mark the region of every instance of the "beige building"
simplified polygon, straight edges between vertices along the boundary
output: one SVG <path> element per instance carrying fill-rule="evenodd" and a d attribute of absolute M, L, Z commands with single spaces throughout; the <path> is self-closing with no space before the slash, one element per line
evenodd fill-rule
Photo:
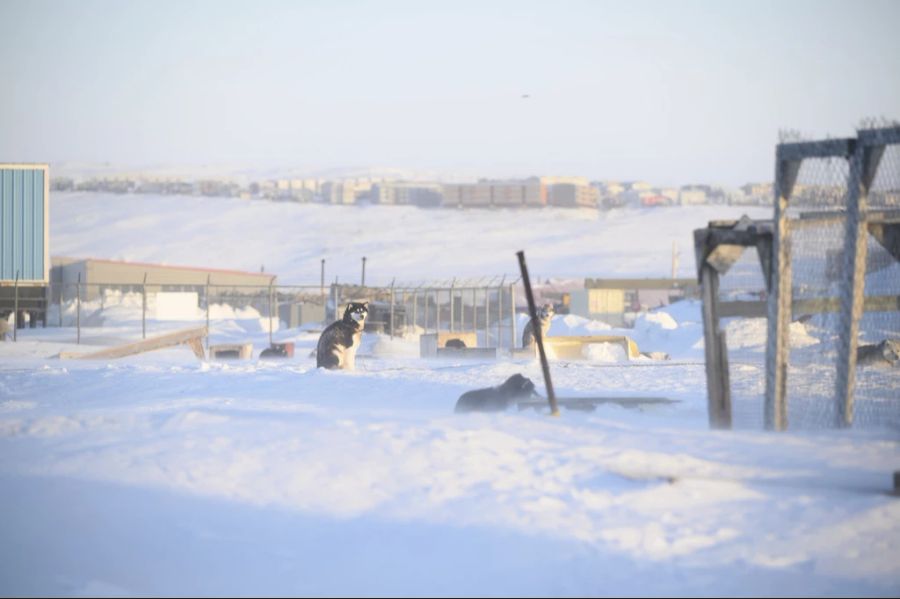
<path fill-rule="evenodd" d="M 330 181 L 324 182 L 320 187 L 322 197 L 325 202 L 333 204 L 344 205 L 350 205 L 367 196 L 371 193 L 374 183 L 371 179 L 347 179 L 346 180 Z"/>
<path fill-rule="evenodd" d="M 584 289 L 572 291 L 570 295 L 570 313 L 600 321 L 619 327 L 627 325 L 626 314 L 660 307 L 682 298 L 699 296 L 699 285 L 695 278 L 666 279 L 600 279 L 586 278 Z"/>
<path fill-rule="evenodd" d="M 541 179 L 546 189 L 547 204 L 552 206 L 569 207 L 580 207 L 597 208 L 600 195 L 598 189 L 592 186 L 587 178 L 579 177 L 546 177 Z"/>
<path fill-rule="evenodd" d="M 533 177 L 528 179 L 516 180 L 481 180 L 476 183 L 445 184 L 443 188 L 444 206 L 465 208 L 474 207 L 540 207 L 546 205 L 546 189 L 539 178 Z"/>
<path fill-rule="evenodd" d="M 682 205 L 694 205 L 707 203 L 707 195 L 705 191 L 701 189 L 681 189 L 679 193 L 679 203 Z"/>
<path fill-rule="evenodd" d="M 82 299 L 88 300 L 100 297 L 104 288 L 135 292 L 142 290 L 145 280 L 147 293 L 161 291 L 194 291 L 209 284 L 216 286 L 220 292 L 225 288 L 234 293 L 256 293 L 272 284 L 277 284 L 277 276 L 270 273 L 259 273 L 231 270 L 184 266 L 176 266 L 86 258 L 53 257 L 51 261 L 50 279 L 53 289 L 54 301 L 58 301 L 60 289 L 65 287 L 65 297 L 71 297 L 75 292 L 74 284 L 79 281 L 87 287 L 82 287 Z"/>

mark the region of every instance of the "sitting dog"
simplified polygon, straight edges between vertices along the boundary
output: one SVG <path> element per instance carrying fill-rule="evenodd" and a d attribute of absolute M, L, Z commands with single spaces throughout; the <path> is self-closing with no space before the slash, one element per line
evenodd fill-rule
<path fill-rule="evenodd" d="M 317 368 L 355 370 L 355 357 L 360 344 L 361 338 L 368 312 L 367 302 L 349 302 L 342 318 L 326 327 L 318 339 L 316 354 Z"/>
<path fill-rule="evenodd" d="M 529 320 L 526 325 L 523 332 L 522 341 L 523 348 L 533 347 L 535 343 L 536 335 L 535 331 L 536 323 L 540 330 L 542 339 L 546 338 L 548 333 L 555 310 L 552 303 L 546 303 L 541 307 L 536 316 L 537 322 L 533 320 Z"/>
<path fill-rule="evenodd" d="M 525 399 L 535 395 L 535 385 L 531 380 L 520 374 L 514 374 L 499 386 L 469 391 L 460 396 L 455 407 L 455 413 L 474 412 L 493 412 L 505 410 L 519 399 Z"/>

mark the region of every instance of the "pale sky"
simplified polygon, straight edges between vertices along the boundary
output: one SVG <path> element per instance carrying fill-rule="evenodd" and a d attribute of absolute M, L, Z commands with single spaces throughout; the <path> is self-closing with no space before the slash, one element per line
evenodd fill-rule
<path fill-rule="evenodd" d="M 310 2 L 0 1 L 0 162 L 109 162 L 117 165 L 226 163 L 314 170 L 337 167 L 389 167 L 447 172 L 475 172 L 485 176 L 582 175 L 597 179 L 642 179 L 661 184 L 704 182 L 733 185 L 772 179 L 774 148 L 780 128 L 797 129 L 811 136 L 850 136 L 862 117 L 900 118 L 900 3 L 896 1 L 677 1 L 651 2 L 511 1 Z"/>

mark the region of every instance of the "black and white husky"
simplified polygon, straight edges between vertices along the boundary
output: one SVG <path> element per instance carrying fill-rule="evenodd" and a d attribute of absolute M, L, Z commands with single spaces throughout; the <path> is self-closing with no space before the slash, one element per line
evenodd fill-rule
<path fill-rule="evenodd" d="M 368 311 L 367 304 L 360 302 L 350 302 L 345 309 L 342 319 L 330 324 L 322 333 L 318 341 L 316 354 L 317 366 L 329 369 L 336 369 L 353 370 L 355 366 L 355 356 L 360 343 L 361 337 Z"/>
<path fill-rule="evenodd" d="M 542 339 L 546 337 L 549 331 L 552 318 L 555 312 L 553 305 L 549 303 L 542 306 L 538 312 L 537 317 L 540 327 Z M 534 328 L 535 324 L 533 320 L 529 320 L 523 332 L 522 343 L 524 348 L 532 347 L 535 342 L 535 337 Z"/>

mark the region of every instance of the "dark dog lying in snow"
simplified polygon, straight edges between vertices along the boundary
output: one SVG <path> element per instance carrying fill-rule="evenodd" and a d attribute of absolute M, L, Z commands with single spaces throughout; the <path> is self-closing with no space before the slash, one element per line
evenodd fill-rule
<path fill-rule="evenodd" d="M 507 379 L 502 385 L 488 388 L 469 391 L 460 396 L 455 407 L 455 413 L 470 412 L 492 412 L 504 410 L 519 399 L 526 399 L 535 394 L 535 386 L 531 380 L 520 374 L 515 374 Z"/>

